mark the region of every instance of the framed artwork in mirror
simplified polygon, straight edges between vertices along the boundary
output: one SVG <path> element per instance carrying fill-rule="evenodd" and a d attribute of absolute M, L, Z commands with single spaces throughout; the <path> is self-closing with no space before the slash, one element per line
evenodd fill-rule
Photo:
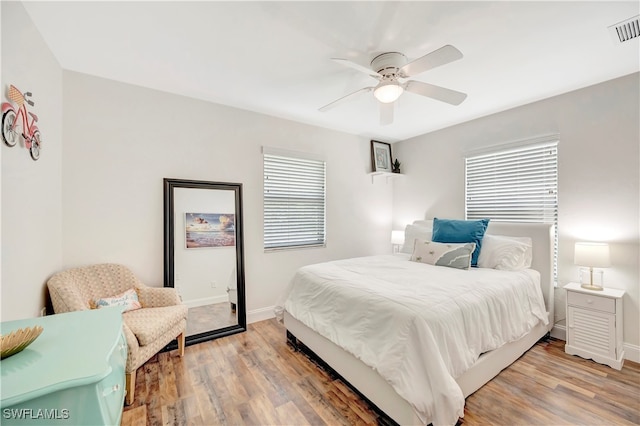
<path fill-rule="evenodd" d="M 201 213 L 187 212 L 184 216 L 185 243 L 187 249 L 198 248 L 213 248 L 220 247 L 235 246 L 235 214 L 229 213 Z"/>
<path fill-rule="evenodd" d="M 244 331 L 246 327 L 242 198 L 242 184 L 164 178 L 164 287 L 175 287 L 189 310 L 187 324 L 186 344 L 188 345 Z"/>

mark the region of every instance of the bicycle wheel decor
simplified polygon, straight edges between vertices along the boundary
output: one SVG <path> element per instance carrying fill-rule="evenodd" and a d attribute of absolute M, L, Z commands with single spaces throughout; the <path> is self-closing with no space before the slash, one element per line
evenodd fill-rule
<path fill-rule="evenodd" d="M 37 129 L 33 135 L 31 142 L 31 147 L 29 148 L 30 154 L 33 160 L 35 161 L 39 159 L 40 158 L 40 154 L 41 140 L 40 133 Z"/>
<path fill-rule="evenodd" d="M 11 147 L 15 146 L 18 140 L 19 134 L 15 126 L 16 114 L 14 110 L 10 109 L 3 114 L 2 119 L 2 137 L 5 144 Z"/>

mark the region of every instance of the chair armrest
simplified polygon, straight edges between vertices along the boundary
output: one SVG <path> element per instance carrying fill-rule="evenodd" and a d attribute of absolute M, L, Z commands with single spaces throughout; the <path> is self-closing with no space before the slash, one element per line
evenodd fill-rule
<path fill-rule="evenodd" d="M 126 373 L 129 373 L 133 371 L 137 368 L 139 363 L 137 358 L 140 349 L 138 341 L 134 334 L 124 321 L 123 324 L 123 330 L 127 344 L 127 359 L 125 369 Z"/>
<path fill-rule="evenodd" d="M 141 286 L 136 288 L 139 300 L 143 307 L 161 307 L 177 305 L 182 303 L 178 294 L 174 288 L 166 287 L 155 287 Z"/>
<path fill-rule="evenodd" d="M 84 300 L 83 296 L 75 284 L 60 282 L 53 279 L 48 282 L 49 293 L 55 313 L 63 313 L 75 311 L 92 309 L 90 308 L 88 300 Z"/>

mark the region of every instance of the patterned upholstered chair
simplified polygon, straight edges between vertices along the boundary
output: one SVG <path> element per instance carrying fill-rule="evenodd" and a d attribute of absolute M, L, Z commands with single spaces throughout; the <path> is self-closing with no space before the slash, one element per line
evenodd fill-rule
<path fill-rule="evenodd" d="M 128 346 L 128 355 L 125 369 L 126 375 L 126 405 L 132 404 L 134 398 L 136 370 L 171 341 L 177 338 L 179 355 L 184 355 L 187 308 L 181 301 L 176 291 L 172 288 L 161 288 L 149 287 L 140 282 L 131 271 L 122 265 L 112 264 L 100 264 L 65 270 L 56 274 L 49 279 L 47 284 L 55 313 L 61 313 L 80 310 L 93 309 L 95 300 L 120 294 L 134 288 L 142 308 L 123 312 L 123 329 Z"/>

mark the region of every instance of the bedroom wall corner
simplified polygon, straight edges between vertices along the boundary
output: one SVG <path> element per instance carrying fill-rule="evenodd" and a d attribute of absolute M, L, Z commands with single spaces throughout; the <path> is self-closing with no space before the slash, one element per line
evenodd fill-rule
<path fill-rule="evenodd" d="M 1 14 L 1 63 L 2 101 L 6 102 L 8 85 L 13 84 L 20 90 L 32 92 L 35 105 L 28 109 L 39 117 L 38 125 L 42 136 L 42 147 L 40 159 L 34 162 L 21 140 L 12 148 L 2 143 L 1 196 L 1 240 L 2 244 L 1 277 L 1 319 L 4 321 L 38 316 L 45 305 L 46 283 L 49 276 L 61 267 L 61 192 L 62 144 L 62 69 L 32 22 L 21 2 L 2 2 L 0 4 Z"/>
<path fill-rule="evenodd" d="M 556 322 L 562 327 L 565 316 L 565 293 L 561 286 L 578 279 L 578 267 L 573 264 L 574 242 L 583 240 L 606 241 L 611 245 L 612 267 L 605 270 L 605 285 L 625 290 L 624 307 L 624 341 L 633 354 L 640 343 L 640 165 L 640 72 L 484 117 L 397 143 L 393 151 L 403 162 L 404 179 L 394 181 L 394 229 L 416 219 L 437 216 L 462 218 L 464 214 L 464 157 L 466 152 L 498 144 L 525 140 L 551 134 L 559 134 L 559 249 L 558 260 L 559 282 L 556 291 Z"/>

